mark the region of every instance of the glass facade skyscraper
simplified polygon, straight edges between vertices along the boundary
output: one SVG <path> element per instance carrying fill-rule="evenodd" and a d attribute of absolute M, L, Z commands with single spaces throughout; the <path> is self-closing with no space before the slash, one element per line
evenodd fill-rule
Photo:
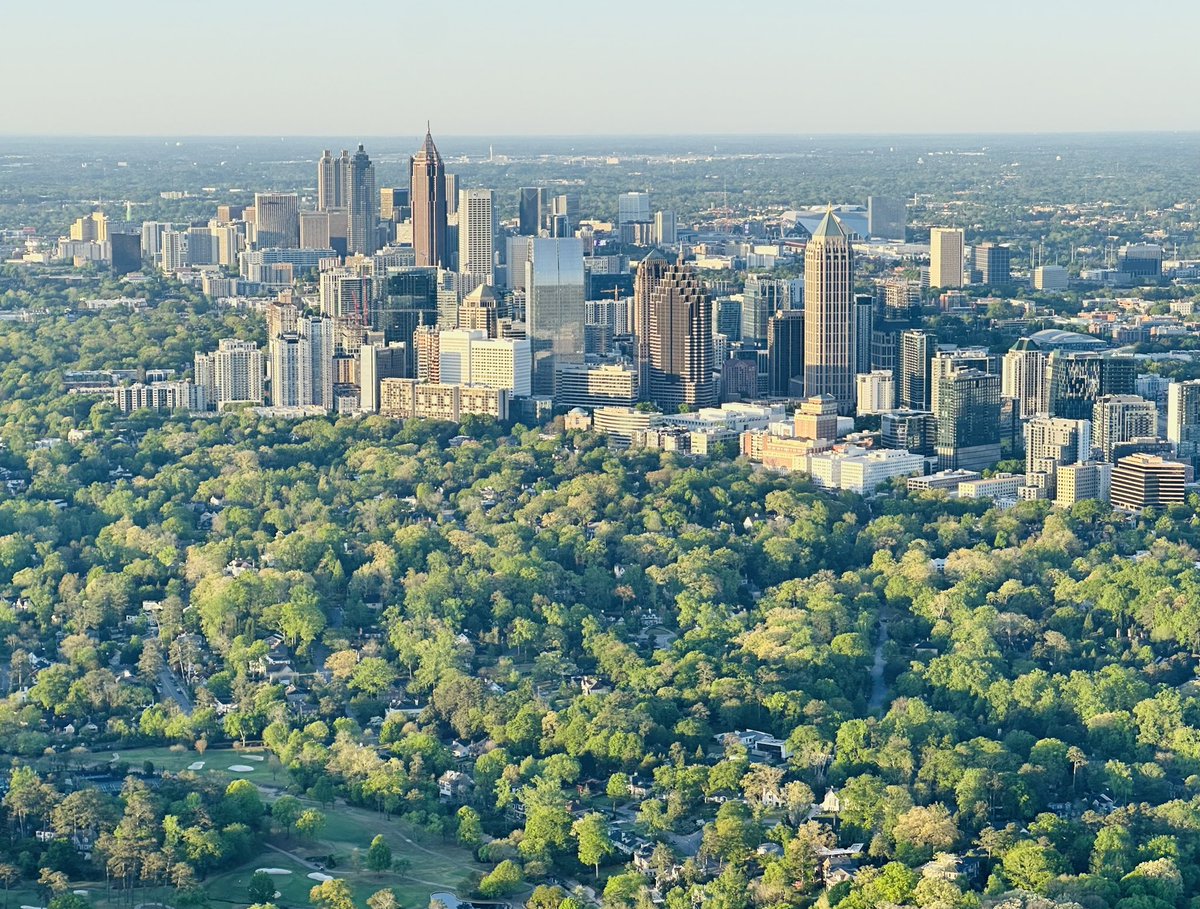
<path fill-rule="evenodd" d="M 582 241 L 576 238 L 536 238 L 530 241 L 528 260 L 526 264 L 526 321 L 533 359 L 533 394 L 540 395 L 553 395 L 555 363 L 581 362 L 584 354 L 585 282 Z"/>

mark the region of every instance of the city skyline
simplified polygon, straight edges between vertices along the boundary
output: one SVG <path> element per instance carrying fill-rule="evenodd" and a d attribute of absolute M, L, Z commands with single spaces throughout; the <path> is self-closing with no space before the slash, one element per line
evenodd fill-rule
<path fill-rule="evenodd" d="M 1109 79 L 1100 93 L 1079 75 L 1129 50 L 1115 26 L 1129 11 L 1111 0 L 1088 5 L 1009 2 L 1002 17 L 936 0 L 915 17 L 907 6 L 868 0 L 852 18 L 833 9 L 775 2 L 733 23 L 713 0 L 692 3 L 685 10 L 647 8 L 622 0 L 569 12 L 539 0 L 518 15 L 478 2 L 463 3 L 452 18 L 433 8 L 402 9 L 367 0 L 355 17 L 375 25 L 360 32 L 351 52 L 331 49 L 324 31 L 308 27 L 317 4 L 300 0 L 283 16 L 269 6 L 217 0 L 199 17 L 133 0 L 103 7 L 70 1 L 62 9 L 66 25 L 48 29 L 33 5 L 6 11 L 6 23 L 23 38 L 0 60 L 0 74 L 18 84 L 36 69 L 41 90 L 10 96 L 0 130 L 6 135 L 285 135 L 309 132 L 316 110 L 331 131 L 381 132 L 374 93 L 355 91 L 356 86 L 393 83 L 391 24 L 402 21 L 414 33 L 433 33 L 456 20 L 471 21 L 458 51 L 471 55 L 519 45 L 534 24 L 579 62 L 611 60 L 614 47 L 632 53 L 637 35 L 653 34 L 656 51 L 669 60 L 705 47 L 716 61 L 744 29 L 747 36 L 768 25 L 782 52 L 757 54 L 747 80 L 726 79 L 696 93 L 687 79 L 665 79 L 648 94 L 638 66 L 564 68 L 560 78 L 546 79 L 543 54 L 509 55 L 495 78 L 482 84 L 469 73 L 441 65 L 437 45 L 412 48 L 407 71 L 439 70 L 439 79 L 424 80 L 419 92 L 392 91 L 387 122 L 417 122 L 434 115 L 442 135 L 781 134 L 1000 133 L 1174 131 L 1200 129 L 1200 114 L 1174 102 L 1171 92 L 1147 93 L 1140 78 Z M 1138 32 L 1155 36 L 1155 82 L 1168 86 L 1200 83 L 1200 64 L 1187 43 L 1199 14 L 1179 0 L 1139 7 Z M 270 34 L 273 52 L 253 91 L 271 97 L 271 105 L 228 106 L 204 81 L 169 77 L 201 64 L 213 73 L 239 65 L 244 46 L 237 34 Z M 138 80 L 138 104 L 127 104 L 118 84 L 69 114 L 43 100 L 92 82 L 96 47 L 136 50 L 140 71 L 161 73 L 163 78 Z M 801 81 L 831 57 L 840 91 L 808 100 L 802 109 L 746 102 L 746 85 Z M 467 111 L 456 102 L 469 87 L 474 101 Z M 1014 59 L 1037 60 L 1037 67 L 1014 68 Z M 519 89 L 523 104 L 513 108 L 510 97 Z M 329 66 L 310 66 L 322 54 Z M 673 112 L 667 129 L 661 111 Z"/>

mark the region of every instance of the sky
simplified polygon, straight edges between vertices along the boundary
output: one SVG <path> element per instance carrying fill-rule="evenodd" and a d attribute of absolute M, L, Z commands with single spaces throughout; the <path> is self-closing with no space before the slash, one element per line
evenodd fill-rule
<path fill-rule="evenodd" d="M 0 135 L 410 135 L 430 120 L 437 135 L 586 135 L 1200 131 L 1200 56 L 1192 47 L 1200 22 L 1196 0 L 1019 0 L 986 2 L 931 0 L 823 0 L 659 0 L 591 2 L 572 0 L 266 0 L 57 0 L 53 7 L 29 2 L 9 5 L 0 19 Z"/>

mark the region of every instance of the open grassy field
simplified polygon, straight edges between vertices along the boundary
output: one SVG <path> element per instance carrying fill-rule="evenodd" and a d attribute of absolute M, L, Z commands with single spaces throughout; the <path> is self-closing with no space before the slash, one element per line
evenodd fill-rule
<path fill-rule="evenodd" d="M 247 905 L 246 888 L 255 869 L 261 867 L 291 870 L 293 874 L 276 876 L 277 888 L 281 895 L 276 904 L 286 907 L 307 907 L 309 890 L 317 883 L 306 876 L 314 870 L 303 860 L 308 857 L 334 855 L 339 863 L 325 872 L 349 882 L 358 904 L 365 905 L 366 898 L 383 887 L 392 887 L 405 909 L 426 909 L 432 891 L 450 890 L 462 896 L 468 895 L 479 875 L 490 869 L 475 862 L 470 853 L 451 842 L 428 838 L 426 833 L 365 810 L 340 803 L 326 812 L 327 826 L 316 841 L 275 838 L 271 843 L 279 850 L 268 848 L 253 862 L 210 879 L 206 886 L 213 901 L 235 905 Z M 361 860 L 375 834 L 383 834 L 396 858 L 410 863 L 403 875 L 392 872 L 377 874 L 361 868 Z"/>

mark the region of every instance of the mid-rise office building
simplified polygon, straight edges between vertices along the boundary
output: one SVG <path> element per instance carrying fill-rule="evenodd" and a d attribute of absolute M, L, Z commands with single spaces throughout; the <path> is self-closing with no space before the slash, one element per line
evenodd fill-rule
<path fill-rule="evenodd" d="M 1011 248 L 1005 245 L 986 242 L 975 246 L 973 251 L 975 279 L 980 283 L 986 285 L 1005 285 L 1011 283 Z"/>
<path fill-rule="evenodd" d="M 804 310 L 805 316 L 805 395 L 830 394 L 837 400 L 839 413 L 852 416 L 854 409 L 854 385 L 856 348 L 854 310 L 854 280 L 853 251 L 849 237 L 830 209 L 814 231 L 805 248 Z"/>
<path fill-rule="evenodd" d="M 372 299 L 369 311 L 370 330 L 383 332 L 385 341 L 403 343 L 412 354 L 414 333 L 421 326 L 436 326 L 438 319 L 439 285 L 437 268 L 406 267 L 389 270 L 386 280 L 386 293 Z M 414 369 L 417 361 L 410 355 L 410 366 Z"/>
<path fill-rule="evenodd" d="M 1118 460 L 1113 468 L 1111 478 L 1111 502 L 1114 507 L 1138 511 L 1147 508 L 1158 508 L 1184 503 L 1184 489 L 1186 477 L 1186 467 L 1182 463 L 1166 460 L 1159 456 L 1142 453 L 1137 453 Z"/>
<path fill-rule="evenodd" d="M 1059 265 L 1044 265 L 1033 269 L 1033 289 L 1043 291 L 1066 291 L 1069 287 L 1069 277 L 1067 268 Z"/>
<path fill-rule="evenodd" d="M 884 448 L 895 449 L 904 449 L 926 456 L 934 456 L 937 443 L 937 421 L 933 413 L 904 409 L 881 414 L 881 444 Z"/>
<path fill-rule="evenodd" d="M 1057 466 L 1056 481 L 1055 504 L 1060 507 L 1070 507 L 1083 500 L 1097 500 L 1103 502 L 1109 502 L 1111 478 L 1113 465 L 1109 463 L 1090 461 L 1081 463 Z"/>
<path fill-rule="evenodd" d="M 558 406 L 592 409 L 606 407 L 632 407 L 638 400 L 638 377 L 635 368 L 620 364 L 601 364 L 567 363 L 559 366 L 555 374 L 554 402 Z"/>
<path fill-rule="evenodd" d="M 481 284 L 464 297 L 458 309 L 458 328 L 467 330 L 476 329 L 484 331 L 487 337 L 496 338 L 498 333 L 499 300 L 492 286 Z"/>
<path fill-rule="evenodd" d="M 793 421 L 794 433 L 797 438 L 832 441 L 838 437 L 838 405 L 836 399 L 829 395 L 814 395 L 800 402 L 795 412 Z"/>
<path fill-rule="evenodd" d="M 1090 460 L 1092 447 L 1091 421 L 1038 416 L 1029 420 L 1025 426 L 1026 481 L 1046 490 L 1051 498 L 1055 494 L 1057 470 L 1059 466 L 1084 462 Z"/>
<path fill-rule="evenodd" d="M 964 254 L 964 233 L 962 229 L 952 228 L 932 228 L 930 236 L 930 259 L 929 286 L 935 288 L 957 288 L 963 286 Z"/>

